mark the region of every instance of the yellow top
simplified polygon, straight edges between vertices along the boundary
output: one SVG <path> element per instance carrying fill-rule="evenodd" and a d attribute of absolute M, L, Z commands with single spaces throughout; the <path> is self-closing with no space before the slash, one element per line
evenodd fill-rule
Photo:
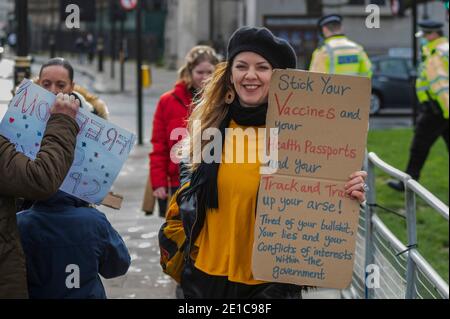
<path fill-rule="evenodd" d="M 260 161 L 258 157 L 258 134 L 261 139 L 261 146 L 265 135 L 258 133 L 258 127 L 242 127 L 231 121 L 229 128 L 240 128 L 248 134 L 243 143 L 238 141 L 228 132 L 226 136 L 222 154 L 222 162 L 219 167 L 218 174 L 218 198 L 219 208 L 208 210 L 204 225 L 195 243 L 200 249 L 194 266 L 207 274 L 219 276 L 227 276 L 230 281 L 248 284 L 258 284 L 263 282 L 254 279 L 252 273 L 252 255 L 257 196 L 260 177 Z M 245 145 L 241 153 L 236 153 L 236 146 Z M 231 156 L 227 150 L 232 144 L 235 156 Z M 238 163 L 239 155 L 244 155 L 244 162 Z M 256 160 L 251 160 L 253 155 Z"/>

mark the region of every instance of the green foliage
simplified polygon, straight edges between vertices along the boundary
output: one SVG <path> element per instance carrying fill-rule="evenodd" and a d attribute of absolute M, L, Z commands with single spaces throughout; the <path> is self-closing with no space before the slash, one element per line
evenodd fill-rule
<path fill-rule="evenodd" d="M 441 276 L 444 280 L 449 281 L 449 252 L 448 248 L 449 234 L 449 226 L 447 221 L 439 214 L 427 205 L 424 201 L 417 197 L 416 203 L 417 207 L 417 222 L 418 250 L 424 257 Z M 392 129 L 394 130 L 374 131 L 369 132 L 368 141 L 368 152 L 374 152 L 385 162 L 401 170 L 405 170 L 409 156 L 409 149 L 413 134 L 411 129 Z M 449 200 L 449 157 L 445 144 L 441 138 L 432 148 L 421 174 L 420 183 L 448 206 Z M 386 183 L 391 177 L 376 169 L 376 203 L 404 214 L 404 195 L 388 187 Z M 405 244 L 407 243 L 406 220 L 391 213 L 384 212 L 378 209 L 379 216 L 392 232 Z"/>

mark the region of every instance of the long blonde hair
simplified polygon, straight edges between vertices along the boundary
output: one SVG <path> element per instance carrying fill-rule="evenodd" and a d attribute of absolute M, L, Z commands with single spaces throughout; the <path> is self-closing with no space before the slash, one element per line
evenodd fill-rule
<path fill-rule="evenodd" d="M 202 132 L 209 128 L 219 128 L 220 124 L 225 118 L 229 110 L 230 106 L 224 102 L 226 94 L 230 90 L 234 90 L 231 83 L 231 65 L 227 62 L 220 62 L 217 66 L 215 71 L 212 76 L 207 82 L 200 94 L 201 98 L 196 104 L 194 110 L 189 118 L 187 127 L 189 134 L 188 139 L 184 141 L 183 146 L 185 153 L 189 152 L 190 159 L 193 159 L 193 151 L 194 153 L 193 141 L 201 140 L 201 150 L 203 150 L 204 146 L 211 141 L 206 140 L 202 140 Z M 201 125 L 201 130 L 194 131 L 194 121 L 200 121 Z M 194 163 L 188 164 L 193 172 L 196 169 L 200 163 Z"/>
<path fill-rule="evenodd" d="M 211 47 L 206 45 L 197 45 L 192 48 L 187 54 L 185 58 L 185 62 L 183 66 L 178 70 L 178 81 L 184 81 L 189 88 L 193 87 L 192 71 L 195 67 L 201 63 L 206 61 L 210 63 L 215 66 L 215 65 L 220 62 L 215 50 Z"/>

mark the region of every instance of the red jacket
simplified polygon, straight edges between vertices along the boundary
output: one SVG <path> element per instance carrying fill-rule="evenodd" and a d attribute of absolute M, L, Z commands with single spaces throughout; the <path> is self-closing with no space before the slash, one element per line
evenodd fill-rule
<path fill-rule="evenodd" d="M 170 140 L 170 135 L 173 129 L 178 128 L 185 128 L 187 123 L 186 121 L 190 113 L 192 100 L 192 94 L 188 89 L 184 82 L 180 82 L 175 85 L 173 90 L 165 93 L 161 96 L 157 106 L 153 121 L 153 129 L 151 141 L 154 150 L 149 154 L 150 160 L 150 175 L 152 186 L 154 190 L 160 187 L 177 187 L 180 185 L 179 178 L 179 165 L 174 163 L 170 158 L 171 147 L 183 138 L 179 135 L 178 140 Z"/>

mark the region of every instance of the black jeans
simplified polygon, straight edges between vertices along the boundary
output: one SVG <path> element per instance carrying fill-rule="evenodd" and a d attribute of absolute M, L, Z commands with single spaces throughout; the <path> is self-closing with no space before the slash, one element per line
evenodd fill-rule
<path fill-rule="evenodd" d="M 207 298 L 212 299 L 301 299 L 301 293 L 302 287 L 297 285 L 281 283 L 267 283 L 254 285 L 250 285 L 239 283 L 229 281 L 227 277 L 223 276 L 215 276 L 207 274 L 197 269 L 192 262 L 187 262 L 184 267 L 181 279 L 181 285 L 185 299 L 203 299 Z"/>

